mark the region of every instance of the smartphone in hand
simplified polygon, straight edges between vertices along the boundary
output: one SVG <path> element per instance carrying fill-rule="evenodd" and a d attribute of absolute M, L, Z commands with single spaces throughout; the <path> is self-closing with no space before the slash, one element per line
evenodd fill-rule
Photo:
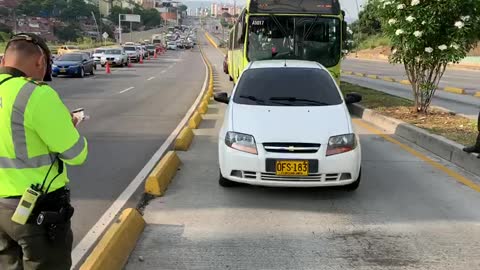
<path fill-rule="evenodd" d="M 76 127 L 77 126 L 82 122 L 82 121 L 90 119 L 89 118 L 86 114 L 85 116 L 85 112 L 84 108 L 79 108 L 77 109 L 76 109 L 71 112 L 72 116 L 72 119 Z"/>

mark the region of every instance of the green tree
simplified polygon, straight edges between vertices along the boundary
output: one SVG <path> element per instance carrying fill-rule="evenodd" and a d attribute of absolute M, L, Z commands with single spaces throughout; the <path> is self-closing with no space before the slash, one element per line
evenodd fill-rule
<path fill-rule="evenodd" d="M 185 5 L 180 5 L 179 4 L 178 9 L 180 12 L 184 12 L 188 10 L 188 7 Z"/>
<path fill-rule="evenodd" d="M 81 31 L 80 26 L 76 23 L 70 23 L 65 26 L 54 27 L 54 31 L 55 35 L 62 41 L 73 41 L 78 39 L 81 35 Z"/>
<path fill-rule="evenodd" d="M 403 64 L 411 84 L 415 102 L 415 108 L 417 112 L 427 113 L 430 105 L 439 83 L 449 63 L 456 63 L 465 58 L 467 54 L 477 43 L 480 38 L 480 0 L 387 0 L 370 0 L 370 3 L 375 4 L 377 8 L 377 13 L 382 22 L 384 31 L 391 40 L 393 48 L 390 61 Z"/>
<path fill-rule="evenodd" d="M 142 21 L 146 28 L 153 28 L 158 26 L 161 25 L 161 17 L 159 12 L 155 9 L 148 9 L 144 11 L 142 15 Z"/>

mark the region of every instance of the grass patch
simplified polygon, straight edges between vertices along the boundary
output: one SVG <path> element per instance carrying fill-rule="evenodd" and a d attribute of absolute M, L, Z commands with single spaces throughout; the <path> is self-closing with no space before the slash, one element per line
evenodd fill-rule
<path fill-rule="evenodd" d="M 387 37 L 380 35 L 373 35 L 366 38 L 366 39 L 360 42 L 359 47 L 358 45 L 359 50 L 372 49 L 379 47 L 386 46 L 390 46 L 390 39 Z"/>
<path fill-rule="evenodd" d="M 364 97 L 360 104 L 367 108 L 374 110 L 386 116 L 398 119 L 433 133 L 447 138 L 458 143 L 465 145 L 472 145 L 475 143 L 478 133 L 476 120 L 469 119 L 451 113 L 436 109 L 431 109 L 429 115 L 417 114 L 413 108 L 413 102 L 409 100 L 387 94 L 382 92 L 352 84 L 342 82 L 341 85 L 342 92 L 345 94 L 353 92 L 359 93 Z"/>

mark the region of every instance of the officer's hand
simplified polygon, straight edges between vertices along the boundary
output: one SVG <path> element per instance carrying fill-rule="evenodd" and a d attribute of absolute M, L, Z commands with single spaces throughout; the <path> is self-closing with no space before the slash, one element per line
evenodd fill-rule
<path fill-rule="evenodd" d="M 71 113 L 72 121 L 73 124 L 76 128 L 81 120 L 75 116 L 75 115 Z"/>

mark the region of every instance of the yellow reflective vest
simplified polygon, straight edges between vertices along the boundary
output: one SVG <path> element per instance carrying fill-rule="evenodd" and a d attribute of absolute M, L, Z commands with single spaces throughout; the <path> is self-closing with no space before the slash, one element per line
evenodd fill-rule
<path fill-rule="evenodd" d="M 72 165 L 81 165 L 86 159 L 88 150 L 86 138 L 80 136 L 73 124 L 70 113 L 57 94 L 50 86 L 32 81 L 24 77 L 12 77 L 12 74 L 4 73 L 5 69 L 0 69 L 0 82 L 5 81 L 0 86 L 0 198 L 20 196 L 33 184 L 42 184 L 48 170 L 57 156 L 67 164 Z M 52 184 L 49 193 L 63 187 L 69 182 L 66 167 L 63 172 Z M 48 177 L 44 192 L 50 182 L 58 173 L 58 161 L 53 167 Z"/>

